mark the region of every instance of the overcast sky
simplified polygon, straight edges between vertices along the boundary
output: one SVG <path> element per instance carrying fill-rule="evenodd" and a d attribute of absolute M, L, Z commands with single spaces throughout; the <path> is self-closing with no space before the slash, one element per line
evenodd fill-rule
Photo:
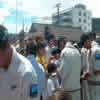
<path fill-rule="evenodd" d="M 18 15 L 17 19 L 19 20 L 17 21 L 18 27 L 18 33 L 22 28 L 23 20 L 24 18 L 25 25 L 25 29 L 27 30 L 29 26 L 30 26 L 32 21 L 32 17 L 33 17 L 33 21 L 36 22 L 42 22 L 45 20 L 41 20 L 38 18 L 46 16 L 51 16 L 52 13 L 56 11 L 55 6 L 56 3 L 60 2 L 62 5 L 61 4 L 61 9 L 66 9 L 71 7 L 75 5 L 76 4 L 81 3 L 86 5 L 87 7 L 87 9 L 91 10 L 93 17 L 100 17 L 100 11 L 99 13 L 100 5 L 100 0 L 17 0 L 17 5 L 18 11 L 17 15 Z M 8 28 L 9 32 L 15 33 L 16 31 L 16 0 L 0 0 L 0 23 L 2 23 Z"/>

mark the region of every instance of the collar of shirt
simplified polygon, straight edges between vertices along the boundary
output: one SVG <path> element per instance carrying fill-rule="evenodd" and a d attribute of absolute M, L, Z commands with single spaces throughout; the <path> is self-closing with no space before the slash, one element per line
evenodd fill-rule
<path fill-rule="evenodd" d="M 75 48 L 72 44 L 71 42 L 67 42 L 65 46 L 67 48 Z"/>

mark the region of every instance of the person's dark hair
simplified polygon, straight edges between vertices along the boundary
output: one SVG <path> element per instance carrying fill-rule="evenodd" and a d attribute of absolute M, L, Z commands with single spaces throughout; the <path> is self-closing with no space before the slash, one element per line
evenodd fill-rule
<path fill-rule="evenodd" d="M 6 50 L 5 49 L 7 48 L 8 42 L 8 33 L 6 28 L 2 25 L 0 25 L 0 49 Z"/>
<path fill-rule="evenodd" d="M 60 54 L 62 52 L 57 48 L 52 48 L 51 54 L 53 55 L 51 56 L 55 56 L 56 54 Z"/>
<path fill-rule="evenodd" d="M 37 43 L 37 51 L 38 53 L 39 49 L 47 47 L 46 46 L 46 45 L 44 41 L 41 41 Z"/>
<path fill-rule="evenodd" d="M 42 36 L 36 36 L 35 39 L 37 43 L 43 40 Z"/>
<path fill-rule="evenodd" d="M 88 34 L 82 34 L 81 38 L 80 36 L 80 41 L 82 45 L 83 46 L 86 41 L 90 39 Z"/>
<path fill-rule="evenodd" d="M 24 51 L 25 49 L 26 51 L 28 54 L 32 54 L 36 56 L 36 44 L 33 42 L 29 43 L 27 43 L 25 48 L 24 47 Z"/>
<path fill-rule="evenodd" d="M 47 67 L 48 69 L 48 74 L 50 74 L 56 71 L 57 67 L 55 64 L 51 63 L 50 64 L 49 63 Z"/>
<path fill-rule="evenodd" d="M 49 34 L 47 37 L 48 42 L 56 37 L 52 34 Z"/>
<path fill-rule="evenodd" d="M 58 48 L 60 48 L 60 42 L 63 41 L 65 45 L 66 43 L 66 41 L 64 37 L 62 37 L 58 39 Z"/>
<path fill-rule="evenodd" d="M 90 33 L 89 34 L 90 39 L 92 35 L 95 40 L 96 38 L 96 33 L 95 32 L 92 32 Z"/>
<path fill-rule="evenodd" d="M 72 96 L 67 92 L 62 89 L 58 89 L 54 91 L 52 96 L 48 97 L 48 100 L 72 100 Z"/>

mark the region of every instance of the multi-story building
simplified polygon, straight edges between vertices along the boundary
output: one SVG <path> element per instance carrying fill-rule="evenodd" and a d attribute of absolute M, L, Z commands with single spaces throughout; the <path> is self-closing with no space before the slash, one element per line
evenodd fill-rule
<path fill-rule="evenodd" d="M 96 40 L 100 45 L 100 18 L 92 18 L 92 32 L 95 33 L 96 33 Z"/>
<path fill-rule="evenodd" d="M 52 15 L 52 22 L 53 24 L 57 24 L 67 26 L 77 27 L 81 27 L 82 31 L 85 32 L 91 32 L 92 30 L 92 16 L 91 11 L 87 10 L 88 9 L 84 6 L 86 5 L 79 4 L 77 5 L 75 5 L 75 6 L 71 8 L 66 10 L 60 11 L 59 15 L 56 13 Z"/>
<path fill-rule="evenodd" d="M 98 33 L 100 36 L 100 18 L 92 18 L 92 32 Z"/>

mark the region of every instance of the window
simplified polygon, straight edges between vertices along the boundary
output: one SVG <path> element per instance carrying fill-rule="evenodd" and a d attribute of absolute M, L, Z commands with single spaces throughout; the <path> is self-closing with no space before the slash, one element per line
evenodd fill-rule
<path fill-rule="evenodd" d="M 86 19 L 84 19 L 84 23 L 86 23 Z"/>
<path fill-rule="evenodd" d="M 82 14 L 80 10 L 79 15 L 80 17 Z"/>
<path fill-rule="evenodd" d="M 80 24 L 82 20 L 79 18 L 79 19 Z"/>
<path fill-rule="evenodd" d="M 72 19 L 64 19 L 63 21 L 65 22 L 72 23 Z"/>
<path fill-rule="evenodd" d="M 86 13 L 84 13 L 85 18 L 86 17 Z"/>

